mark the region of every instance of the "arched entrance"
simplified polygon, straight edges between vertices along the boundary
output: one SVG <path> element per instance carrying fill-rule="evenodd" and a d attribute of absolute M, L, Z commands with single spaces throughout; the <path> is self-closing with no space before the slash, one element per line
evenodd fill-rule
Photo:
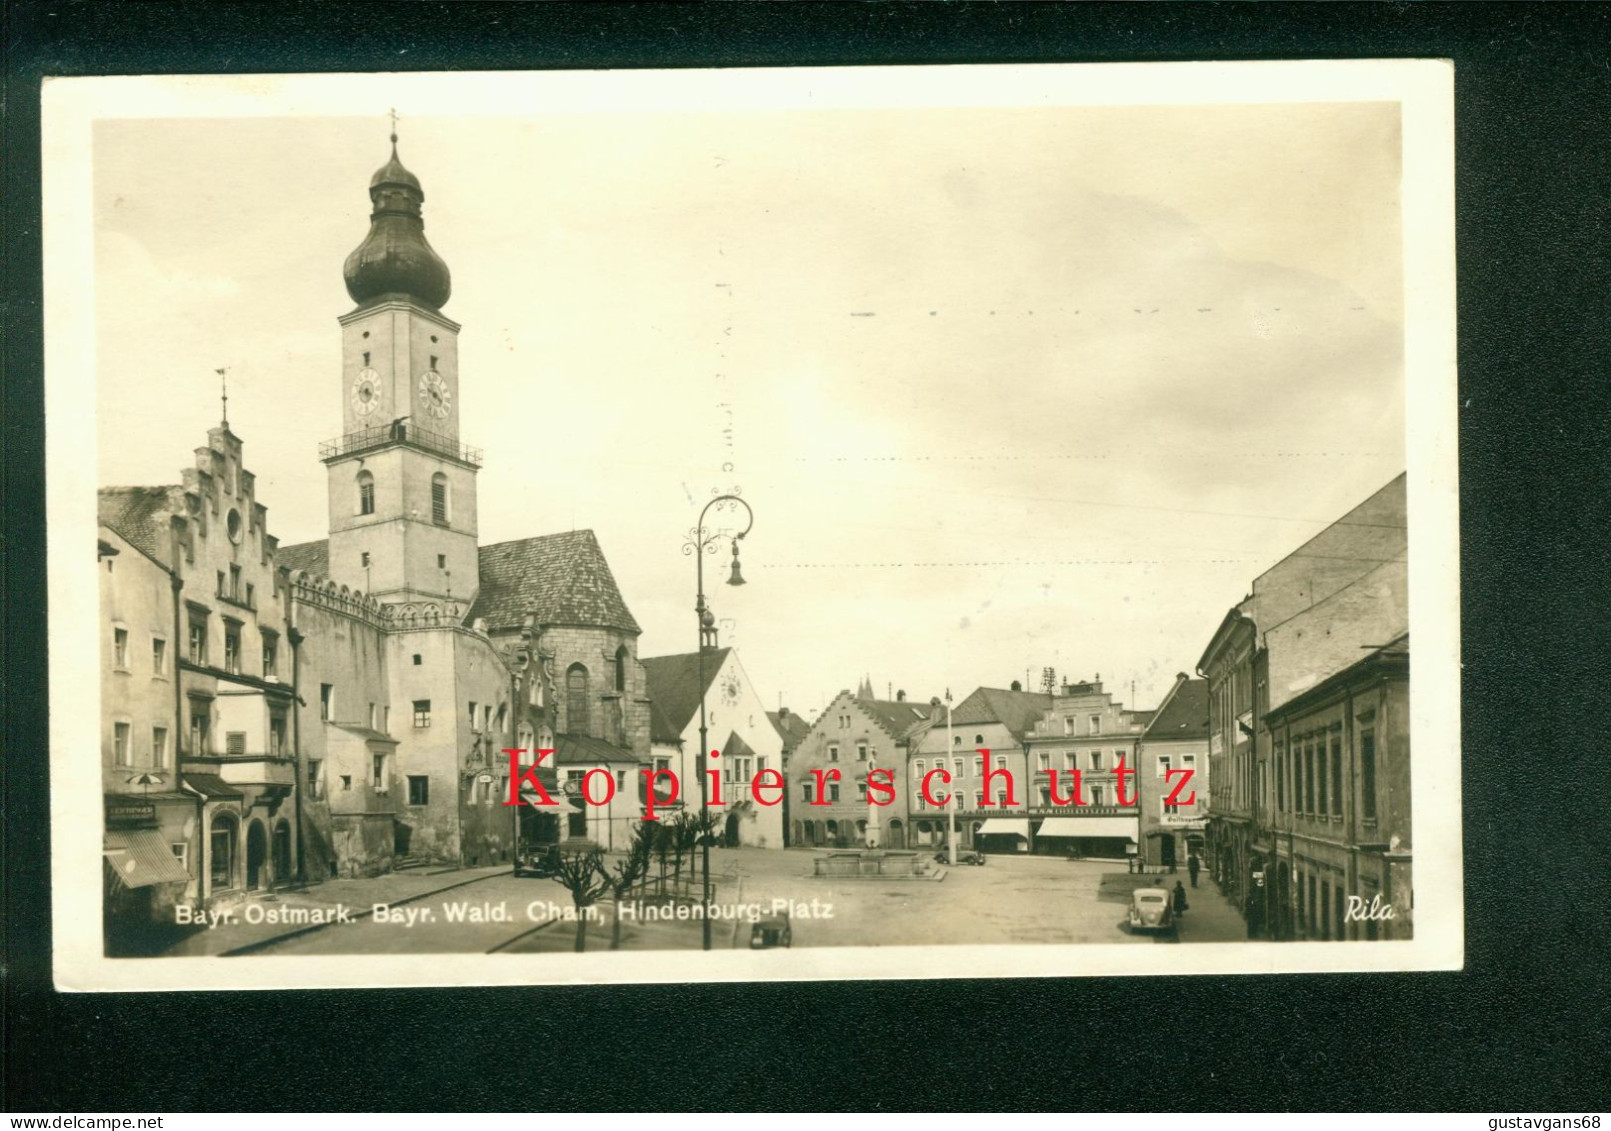
<path fill-rule="evenodd" d="M 729 814 L 726 819 L 724 839 L 726 848 L 735 848 L 739 846 L 739 817 L 735 814 Z"/>
<path fill-rule="evenodd" d="M 273 879 L 276 884 L 288 883 L 292 877 L 292 838 L 290 823 L 282 818 L 275 825 L 272 842 Z"/>
<path fill-rule="evenodd" d="M 268 852 L 267 834 L 261 821 L 255 819 L 250 822 L 247 832 L 246 871 L 246 886 L 248 890 L 256 890 L 262 886 L 264 878 L 263 874 Z"/>
<path fill-rule="evenodd" d="M 905 848 L 905 830 L 902 822 L 898 817 L 890 821 L 888 829 L 888 847 L 895 848 Z"/>

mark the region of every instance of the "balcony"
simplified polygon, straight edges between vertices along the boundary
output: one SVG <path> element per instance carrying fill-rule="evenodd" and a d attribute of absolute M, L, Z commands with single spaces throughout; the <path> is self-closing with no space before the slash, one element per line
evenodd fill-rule
<path fill-rule="evenodd" d="M 352 432 L 320 444 L 319 451 L 320 460 L 326 462 L 399 444 L 444 457 L 479 470 L 483 461 L 481 449 L 459 442 L 456 438 L 426 429 L 404 420 L 390 423 Z"/>

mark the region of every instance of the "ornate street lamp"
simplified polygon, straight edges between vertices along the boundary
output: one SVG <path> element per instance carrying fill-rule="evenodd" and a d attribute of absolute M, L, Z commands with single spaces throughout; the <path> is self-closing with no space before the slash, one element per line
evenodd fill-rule
<path fill-rule="evenodd" d="M 714 554 L 722 533 L 718 530 L 706 531 L 705 516 L 716 504 L 735 504 L 742 507 L 747 516 L 747 524 L 743 530 L 732 536 L 732 561 L 728 584 L 734 586 L 746 584 L 740 569 L 738 544 L 753 528 L 753 512 L 747 503 L 736 494 L 724 494 L 711 499 L 700 512 L 698 523 L 683 546 L 683 552 L 696 558 L 696 615 L 698 623 L 698 650 L 696 654 L 697 684 L 699 689 L 700 745 L 696 761 L 696 770 L 700 787 L 702 888 L 703 912 L 701 916 L 703 950 L 710 950 L 712 945 L 710 910 L 711 899 L 710 868 L 709 786 L 706 771 L 708 748 L 707 720 L 705 700 L 704 655 L 706 648 L 716 648 L 717 634 L 715 615 L 707 605 L 703 589 L 703 557 L 708 553 Z"/>

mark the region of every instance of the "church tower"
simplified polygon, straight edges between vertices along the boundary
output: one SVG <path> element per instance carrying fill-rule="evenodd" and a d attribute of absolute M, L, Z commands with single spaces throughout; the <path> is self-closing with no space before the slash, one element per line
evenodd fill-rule
<path fill-rule="evenodd" d="M 458 325 L 440 312 L 450 293 L 449 269 L 425 239 L 421 207 L 425 196 L 419 181 L 399 160 L 393 132 L 391 160 L 372 176 L 369 192 L 373 207 L 370 232 L 344 263 L 345 284 L 357 307 L 339 319 L 342 336 L 341 398 L 344 427 L 342 436 L 321 446 L 329 487 L 329 577 L 387 602 L 448 599 L 468 603 L 478 586 L 476 480 L 481 453 L 459 441 Z"/>

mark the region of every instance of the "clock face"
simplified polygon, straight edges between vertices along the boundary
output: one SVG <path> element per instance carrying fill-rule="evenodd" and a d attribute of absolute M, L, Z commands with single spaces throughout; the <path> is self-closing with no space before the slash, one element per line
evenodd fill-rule
<path fill-rule="evenodd" d="M 358 415 L 368 417 L 380 407 L 380 389 L 378 372 L 372 368 L 366 367 L 357 374 L 351 389 L 351 402 L 354 410 Z"/>
<path fill-rule="evenodd" d="M 432 370 L 424 373 L 420 379 L 420 392 L 423 405 L 431 415 L 440 418 L 448 415 L 451 405 L 451 391 L 439 372 Z"/>
<path fill-rule="evenodd" d="M 722 686 L 723 699 L 730 703 L 735 702 L 738 698 L 741 690 L 739 682 L 736 678 L 730 676 L 724 682 Z"/>

